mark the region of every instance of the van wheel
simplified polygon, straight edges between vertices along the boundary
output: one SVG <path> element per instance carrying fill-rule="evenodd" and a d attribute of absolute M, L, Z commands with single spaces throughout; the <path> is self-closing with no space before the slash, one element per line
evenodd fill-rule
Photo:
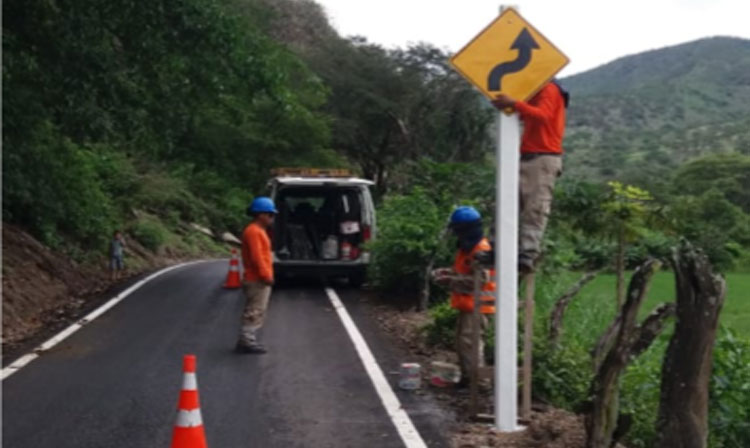
<path fill-rule="evenodd" d="M 348 277 L 349 286 L 356 288 L 358 288 L 362 286 L 365 282 L 366 281 L 366 277 L 364 273 L 356 273 L 358 274 L 353 274 Z"/>

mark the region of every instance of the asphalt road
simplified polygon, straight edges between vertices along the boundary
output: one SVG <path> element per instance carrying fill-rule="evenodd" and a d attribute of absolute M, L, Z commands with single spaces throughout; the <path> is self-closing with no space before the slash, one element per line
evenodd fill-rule
<path fill-rule="evenodd" d="M 125 300 L 3 382 L 3 411 L 2 446 L 7 448 L 124 447 L 169 447 L 181 379 L 182 354 L 197 354 L 199 394 L 209 447 L 400 447 L 404 445 L 385 410 L 341 322 L 320 284 L 275 289 L 262 338 L 271 352 L 263 356 L 233 354 L 244 299 L 238 290 L 221 290 L 228 263 L 221 261 L 188 266 L 165 274 L 144 285 Z M 397 377 L 389 374 L 406 358 L 374 324 L 356 290 L 337 291 L 428 447 L 449 447 L 443 434 L 451 419 L 426 396 L 396 390 Z"/>

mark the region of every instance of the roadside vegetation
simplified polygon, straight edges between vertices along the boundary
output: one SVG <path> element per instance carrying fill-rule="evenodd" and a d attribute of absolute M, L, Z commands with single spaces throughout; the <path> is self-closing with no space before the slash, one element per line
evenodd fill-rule
<path fill-rule="evenodd" d="M 583 412 L 593 376 L 591 350 L 617 311 L 617 257 L 619 244 L 624 244 L 623 281 L 628 283 L 633 268 L 650 257 L 666 259 L 683 238 L 703 248 L 727 279 L 728 292 L 720 321 L 721 326 L 714 354 L 714 369 L 711 383 L 710 422 L 712 447 L 746 446 L 750 441 L 746 402 L 750 402 L 750 335 L 748 329 L 750 266 L 748 262 L 750 243 L 747 239 L 750 216 L 746 193 L 736 194 L 741 183 L 750 178 L 749 157 L 738 155 L 721 155 L 692 160 L 674 173 L 668 189 L 651 193 L 633 186 L 611 183 L 592 183 L 563 178 L 557 189 L 553 215 L 546 237 L 545 259 L 537 279 L 534 357 L 534 392 L 536 399 L 570 410 Z M 450 265 L 455 243 L 439 233 L 454 203 L 474 203 L 491 216 L 491 192 L 482 191 L 480 178 L 490 175 L 485 165 L 473 166 L 422 164 L 413 185 L 386 197 L 380 210 L 381 237 L 375 244 L 371 279 L 380 290 L 397 292 L 417 306 L 428 265 L 434 255 L 436 266 Z M 649 447 L 654 443 L 663 357 L 672 332 L 671 322 L 649 349 L 629 365 L 622 379 L 621 411 L 633 418 L 626 440 L 629 447 Z M 429 312 L 433 320 L 424 330 L 428 342 L 448 348 L 453 345 L 456 314 L 447 303 L 448 292 L 436 287 L 431 290 Z M 589 269 L 602 271 L 575 296 L 565 315 L 559 344 L 549 343 L 549 317 L 556 300 Z M 640 314 L 641 319 L 658 304 L 675 301 L 674 273 L 665 269 L 655 275 Z M 488 334 L 487 358 L 492 357 L 493 334 Z M 452 173 L 456 180 L 449 189 L 442 186 Z M 407 275 L 402 277 L 393 272 L 394 266 Z M 459 174 L 474 171 L 476 178 Z M 619 237 L 625 229 L 626 238 Z"/>

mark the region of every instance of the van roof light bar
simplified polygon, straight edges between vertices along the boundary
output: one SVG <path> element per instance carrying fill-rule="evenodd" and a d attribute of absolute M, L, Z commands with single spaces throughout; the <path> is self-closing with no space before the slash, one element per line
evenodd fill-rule
<path fill-rule="evenodd" d="M 352 177 L 351 171 L 347 169 L 323 168 L 276 168 L 271 170 L 271 175 L 279 177 L 317 177 L 340 178 L 345 178 Z"/>

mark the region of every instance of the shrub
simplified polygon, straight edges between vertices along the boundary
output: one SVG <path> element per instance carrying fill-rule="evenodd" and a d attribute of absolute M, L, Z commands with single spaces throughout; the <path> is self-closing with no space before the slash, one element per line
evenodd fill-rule
<path fill-rule="evenodd" d="M 588 392 L 591 380 L 593 375 L 590 358 L 583 346 L 575 344 L 567 344 L 555 348 L 540 338 L 535 338 L 533 353 L 533 365 L 532 382 L 534 395 L 538 398 L 563 408 L 574 410 L 584 401 L 588 398 Z"/>
<path fill-rule="evenodd" d="M 750 341 L 739 339 L 736 334 L 728 329 L 723 328 L 715 347 L 713 373 L 711 381 L 709 418 L 711 431 L 710 436 L 711 446 L 719 448 L 730 447 L 750 447 Z"/>
<path fill-rule="evenodd" d="M 75 239 L 85 248 L 97 248 L 107 240 L 114 223 L 118 221 L 118 214 L 111 198 L 107 193 L 105 180 L 102 175 L 102 162 L 96 152 L 61 136 L 51 123 L 41 123 L 32 133 L 33 139 L 20 146 L 7 147 L 3 155 L 3 174 L 4 178 L 3 199 L 4 219 L 24 226 L 45 243 L 55 247 L 61 247 L 67 238 Z"/>
<path fill-rule="evenodd" d="M 370 247 L 373 253 L 373 258 L 370 267 L 369 278 L 375 285 L 384 290 L 418 291 L 423 281 L 427 264 L 433 253 L 437 253 L 437 264 L 446 265 L 450 263 L 451 253 L 446 240 L 440 238 L 442 231 L 445 227 L 450 210 L 439 207 L 433 203 L 423 189 L 415 188 L 409 195 L 396 195 L 388 197 L 378 211 L 378 238 Z"/>
<path fill-rule="evenodd" d="M 143 246 L 152 251 L 157 251 L 167 240 L 169 232 L 159 220 L 149 217 L 140 218 L 131 228 L 130 232 Z"/>
<path fill-rule="evenodd" d="M 433 320 L 424 329 L 427 336 L 427 342 L 432 345 L 439 346 L 450 349 L 454 348 L 456 326 L 457 322 L 458 311 L 450 307 L 449 301 L 444 301 L 430 308 L 429 313 Z"/>

